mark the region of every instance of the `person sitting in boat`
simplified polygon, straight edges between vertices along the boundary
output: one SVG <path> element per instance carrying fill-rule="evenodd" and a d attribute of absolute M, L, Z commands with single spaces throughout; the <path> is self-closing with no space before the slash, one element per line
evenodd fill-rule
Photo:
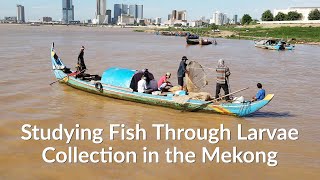
<path fill-rule="evenodd" d="M 163 92 L 168 92 L 169 89 L 173 87 L 170 81 L 169 80 L 171 76 L 171 74 L 172 73 L 168 72 L 166 74 L 159 79 L 158 83 L 158 87 L 160 87 L 157 89 Z"/>
<path fill-rule="evenodd" d="M 149 94 L 152 93 L 153 90 L 148 88 L 147 85 L 147 78 L 143 75 L 141 79 L 140 81 L 139 79 L 138 86 L 137 88 L 139 93 L 145 93 Z"/>
<path fill-rule="evenodd" d="M 263 100 L 265 97 L 265 91 L 266 90 L 262 89 L 262 85 L 263 84 L 259 83 L 257 85 L 258 90 L 259 89 L 255 97 L 252 97 L 252 98 L 251 102 Z"/>
<path fill-rule="evenodd" d="M 178 85 L 182 87 L 184 86 L 184 81 L 185 73 L 187 72 L 186 67 L 187 67 L 187 63 L 186 63 L 188 59 L 187 58 L 186 56 L 183 56 L 178 69 L 177 73 L 178 81 Z"/>
<path fill-rule="evenodd" d="M 153 80 L 150 80 L 149 85 L 147 82 L 147 87 L 148 89 L 152 89 L 153 91 L 157 91 L 158 89 L 158 84 L 156 80 L 155 79 L 151 79 Z"/>
<path fill-rule="evenodd" d="M 216 93 L 215 98 L 219 98 L 219 96 L 221 88 L 224 90 L 226 96 L 227 94 L 228 96 L 229 92 L 228 79 L 231 73 L 230 74 L 230 69 L 226 66 L 224 61 L 225 60 L 221 59 L 218 61 L 218 65 L 216 69 L 217 76 L 216 83 Z M 231 99 L 229 98 L 231 97 L 227 96 L 225 98 L 227 101 Z"/>
<path fill-rule="evenodd" d="M 85 69 L 86 71 L 86 66 L 84 60 L 84 51 L 85 47 L 83 45 L 80 50 L 80 52 L 78 56 L 77 69 L 78 72 L 80 72 L 84 73 Z"/>

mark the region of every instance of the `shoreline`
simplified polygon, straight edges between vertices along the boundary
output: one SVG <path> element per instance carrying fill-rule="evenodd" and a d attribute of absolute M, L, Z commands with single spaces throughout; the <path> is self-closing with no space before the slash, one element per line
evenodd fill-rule
<path fill-rule="evenodd" d="M 137 29 L 133 31 L 140 32 L 153 33 L 166 31 L 179 32 L 189 32 L 203 37 L 216 38 L 235 39 L 250 40 L 273 39 L 286 39 L 290 43 L 297 44 L 316 45 L 320 45 L 320 34 L 317 32 L 320 32 L 320 23 L 312 26 L 308 24 L 309 25 L 302 25 L 304 26 L 293 24 L 289 26 L 283 24 L 281 25 L 278 24 L 273 26 L 259 25 L 237 26 L 238 27 L 232 26 L 219 26 L 220 32 L 212 32 L 212 29 L 208 28 L 179 28 L 157 29 Z"/>
<path fill-rule="evenodd" d="M 320 32 L 320 24 L 303 24 L 305 25 L 297 24 L 274 24 L 270 25 L 262 24 L 258 25 L 236 26 L 219 26 L 220 32 L 212 32 L 212 29 L 208 28 L 190 28 L 172 27 L 150 26 L 121 26 L 93 25 L 95 26 L 78 24 L 76 25 L 54 24 L 39 24 L 35 25 L 31 24 L 20 24 L 0 23 L 0 26 L 14 26 L 37 27 L 68 27 L 75 28 L 79 27 L 88 28 L 113 29 L 124 29 L 131 30 L 135 32 L 153 33 L 166 31 L 179 32 L 188 32 L 199 35 L 203 37 L 214 38 L 235 39 L 242 40 L 248 40 L 275 39 L 286 39 L 290 43 L 296 44 L 315 45 L 320 45 L 320 35 L 308 34 L 303 32 L 313 31 Z M 300 30 L 302 32 L 296 32 Z"/>

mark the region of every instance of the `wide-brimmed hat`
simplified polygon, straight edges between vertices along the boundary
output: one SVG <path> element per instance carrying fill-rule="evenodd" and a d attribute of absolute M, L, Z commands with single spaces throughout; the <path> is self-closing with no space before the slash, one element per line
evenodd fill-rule
<path fill-rule="evenodd" d="M 183 55 L 182 60 L 188 60 L 188 59 L 185 55 L 184 57 Z"/>

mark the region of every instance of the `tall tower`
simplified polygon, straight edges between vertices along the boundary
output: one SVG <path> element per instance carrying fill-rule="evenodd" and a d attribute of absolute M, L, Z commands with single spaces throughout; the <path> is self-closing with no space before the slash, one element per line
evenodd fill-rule
<path fill-rule="evenodd" d="M 24 6 L 20 5 L 17 5 L 17 22 L 20 23 L 25 23 L 25 17 Z"/>
<path fill-rule="evenodd" d="M 72 3 L 72 0 L 62 0 L 62 9 L 63 15 L 62 22 L 68 24 L 69 22 L 74 20 L 74 7 Z"/>
<path fill-rule="evenodd" d="M 106 15 L 108 19 L 108 24 L 113 23 L 111 21 L 112 17 L 111 19 L 111 13 L 112 13 L 110 9 L 106 10 Z"/>
<path fill-rule="evenodd" d="M 96 1 L 97 3 L 97 7 L 96 14 L 99 15 L 106 15 L 106 0 L 98 0 Z"/>
<path fill-rule="evenodd" d="M 177 10 L 173 10 L 172 13 L 171 18 L 172 20 L 176 20 L 177 18 Z"/>
<path fill-rule="evenodd" d="M 136 5 L 136 6 L 137 17 L 135 18 L 139 19 L 143 19 L 143 5 Z"/>
<path fill-rule="evenodd" d="M 98 24 L 107 24 L 108 19 L 105 18 L 107 18 L 106 15 L 106 0 L 97 0 L 96 3 L 96 8 L 97 6 L 96 13 L 97 17 L 95 18 L 98 20 Z"/>
<path fill-rule="evenodd" d="M 137 10 L 136 6 L 138 5 L 130 5 L 129 8 L 129 15 L 135 18 L 137 18 Z"/>

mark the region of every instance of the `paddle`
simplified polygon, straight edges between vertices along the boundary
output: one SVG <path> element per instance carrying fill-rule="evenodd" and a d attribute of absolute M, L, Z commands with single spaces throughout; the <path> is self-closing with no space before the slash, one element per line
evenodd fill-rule
<path fill-rule="evenodd" d="M 50 82 L 50 87 L 52 84 L 56 84 L 55 83 L 60 81 L 66 77 L 73 76 L 83 73 L 85 70 L 83 70 L 79 72 L 77 71 L 74 72 L 69 74 L 61 79 L 59 79 L 51 83 Z"/>
<path fill-rule="evenodd" d="M 193 112 L 197 111 L 203 108 L 209 104 L 216 102 L 216 101 L 228 96 L 238 93 L 245 90 L 249 89 L 249 87 L 245 88 L 244 88 L 228 94 L 220 97 L 218 98 L 216 98 L 212 100 L 207 102 L 200 105 L 196 108 L 194 110 L 190 110 Z"/>

